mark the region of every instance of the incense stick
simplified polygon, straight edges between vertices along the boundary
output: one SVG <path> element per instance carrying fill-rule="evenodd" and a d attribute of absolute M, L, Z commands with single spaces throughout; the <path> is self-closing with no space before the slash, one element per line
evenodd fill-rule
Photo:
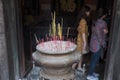
<path fill-rule="evenodd" d="M 36 34 L 34 34 L 35 39 L 37 44 L 39 44 L 39 42 L 37 38 Z"/>
<path fill-rule="evenodd" d="M 68 27 L 67 32 L 67 39 L 69 37 L 69 33 L 70 27 Z"/>

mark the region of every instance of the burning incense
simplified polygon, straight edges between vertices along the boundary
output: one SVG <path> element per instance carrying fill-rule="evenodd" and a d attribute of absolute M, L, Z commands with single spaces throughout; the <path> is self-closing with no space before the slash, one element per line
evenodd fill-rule
<path fill-rule="evenodd" d="M 50 40 L 49 39 L 46 33 L 46 41 Z"/>
<path fill-rule="evenodd" d="M 57 30 L 56 27 L 56 14 L 55 11 L 53 15 L 51 12 L 52 20 L 49 31 L 49 36 L 53 37 L 54 38 L 57 34 L 61 40 L 62 38 L 62 33 L 63 21 L 63 17 L 61 20 L 61 25 L 59 22 L 57 25 Z M 58 34 L 57 32 L 58 30 Z"/>
<path fill-rule="evenodd" d="M 63 27 L 63 18 L 61 18 L 61 27 Z"/>
<path fill-rule="evenodd" d="M 50 27 L 49 30 L 49 36 L 51 36 L 51 24 L 48 26 Z"/>
<path fill-rule="evenodd" d="M 39 44 L 39 42 L 37 38 L 36 34 L 34 34 L 35 39 L 37 44 Z"/>
<path fill-rule="evenodd" d="M 51 15 L 53 21 L 53 13 L 51 11 Z"/>
<path fill-rule="evenodd" d="M 55 19 L 56 21 L 55 13 L 54 11 L 54 15 L 52 21 L 52 36 L 56 36 L 56 24 Z"/>
<path fill-rule="evenodd" d="M 69 33 L 70 27 L 68 27 L 67 32 L 67 39 L 69 37 Z"/>
<path fill-rule="evenodd" d="M 58 28 L 58 35 L 61 40 L 62 38 L 62 26 L 61 28 L 60 24 L 59 22 L 57 26 Z"/>
<path fill-rule="evenodd" d="M 41 42 L 43 49 L 44 47 L 44 39 L 40 40 L 43 42 Z"/>

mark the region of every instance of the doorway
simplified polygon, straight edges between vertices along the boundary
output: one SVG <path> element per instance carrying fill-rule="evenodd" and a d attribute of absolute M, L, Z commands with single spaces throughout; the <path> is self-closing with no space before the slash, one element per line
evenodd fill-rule
<path fill-rule="evenodd" d="M 48 28 L 50 21 L 51 23 L 51 12 L 53 9 L 53 8 L 59 13 L 61 14 L 57 14 L 59 18 L 60 17 L 66 17 L 64 22 L 65 24 L 64 26 L 66 27 L 65 29 L 67 29 L 67 27 L 72 27 L 70 28 L 72 28 L 71 32 L 72 31 L 76 28 L 74 24 L 75 18 L 76 15 L 79 9 L 79 8 L 76 9 L 74 13 L 68 12 L 63 11 L 59 9 L 60 5 L 60 2 L 58 0 L 51 0 L 47 1 L 43 0 L 21 0 L 19 5 L 20 7 L 21 14 L 22 18 L 21 21 L 22 25 L 21 29 L 23 30 L 18 34 L 22 34 L 21 37 L 23 40 L 22 44 L 23 44 L 24 48 L 23 46 L 23 50 L 24 52 L 18 57 L 22 57 L 19 59 L 21 60 L 19 61 L 24 60 L 20 65 L 22 69 L 20 70 L 22 77 L 29 72 L 32 67 L 32 52 L 36 51 L 35 50 L 35 46 L 37 45 L 35 39 L 34 34 L 36 34 L 38 38 L 42 39 L 43 38 L 45 37 L 43 36 L 49 33 L 47 32 L 49 28 L 49 26 Z M 94 14 L 94 11 L 102 6 L 105 6 L 101 8 L 104 8 L 105 8 L 109 6 L 109 10 L 110 8 L 112 11 L 113 2 L 114 1 L 110 0 L 112 2 L 109 2 L 109 0 L 103 1 L 105 0 L 98 0 L 97 2 L 92 0 L 85 0 L 81 2 L 88 5 L 93 8 L 92 9 L 93 14 Z M 105 5 L 101 4 L 95 4 L 98 3 L 105 3 Z M 67 14 L 69 14 L 71 17 L 71 19 L 69 18 Z M 82 6 L 82 3 L 81 5 L 77 5 L 78 7 Z M 76 34 L 74 35 L 70 35 L 74 37 Z M 90 15 L 93 16 L 94 16 L 94 15 Z M 74 17 L 74 22 L 73 20 Z M 104 66 L 105 68 L 105 63 Z M 55 1 L 55 3 L 53 2 Z M 56 2 L 58 1 L 58 3 Z M 67 30 L 65 30 L 63 30 L 65 31 Z M 58 20 L 59 22 L 59 19 Z M 70 23 L 72 24 L 69 24 Z"/>

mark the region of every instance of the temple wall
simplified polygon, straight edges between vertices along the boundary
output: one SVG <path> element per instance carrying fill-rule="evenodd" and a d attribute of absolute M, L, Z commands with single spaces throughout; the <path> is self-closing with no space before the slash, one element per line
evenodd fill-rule
<path fill-rule="evenodd" d="M 106 71 L 105 75 L 105 79 L 103 80 L 120 80 L 120 69 L 119 71 L 120 67 L 120 21 L 119 23 L 120 19 L 120 1 L 119 0 L 115 0 L 114 3 L 114 8 L 113 12 L 112 25 L 110 33 L 111 37 L 110 36 L 109 48 L 107 58 Z"/>
<path fill-rule="evenodd" d="M 3 16 L 4 18 L 3 11 L 3 5 L 1 0 L 0 1 L 0 80 L 9 80 L 8 69 L 8 63 L 7 54 L 6 43 L 5 30 L 4 21 Z"/>

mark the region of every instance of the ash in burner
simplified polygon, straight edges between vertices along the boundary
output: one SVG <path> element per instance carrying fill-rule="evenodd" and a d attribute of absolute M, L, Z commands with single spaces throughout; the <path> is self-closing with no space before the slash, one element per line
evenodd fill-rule
<path fill-rule="evenodd" d="M 76 49 L 76 45 L 72 42 L 68 41 L 63 41 L 57 40 L 55 41 L 51 41 L 43 42 L 37 45 L 36 49 L 41 52 L 49 54 L 60 54 L 58 53 L 62 54 L 70 52 L 75 50 Z"/>

